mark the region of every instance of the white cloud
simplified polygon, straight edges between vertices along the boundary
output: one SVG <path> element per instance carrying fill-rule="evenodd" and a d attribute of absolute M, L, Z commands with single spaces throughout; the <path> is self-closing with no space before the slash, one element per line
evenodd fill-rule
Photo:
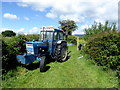
<path fill-rule="evenodd" d="M 72 15 L 74 14 L 70 14 L 68 15 L 61 15 L 60 18 L 61 20 L 65 20 L 69 19 L 70 20 L 74 20 L 75 22 L 79 22 L 83 23 L 84 21 L 84 17 L 80 17 L 76 14 Z"/>
<path fill-rule="evenodd" d="M 6 13 L 2 16 L 5 18 L 13 20 L 20 20 L 18 19 L 20 18 L 15 15 L 8 13 Z"/>
<path fill-rule="evenodd" d="M 22 32 L 26 29 L 25 28 L 21 28 L 16 31 L 18 32 Z"/>
<path fill-rule="evenodd" d="M 105 21 L 101 19 L 95 19 L 95 22 L 99 23 L 99 22 L 103 24 L 105 23 Z"/>
<path fill-rule="evenodd" d="M 1 28 L 0 29 L 0 34 L 2 31 L 11 30 L 15 32 L 15 30 L 10 28 L 3 27 Z"/>
<path fill-rule="evenodd" d="M 18 6 L 27 7 L 29 6 L 26 4 L 21 3 L 17 3 Z"/>
<path fill-rule="evenodd" d="M 87 29 L 91 27 L 90 25 L 82 25 L 81 28 L 81 30 Z"/>
<path fill-rule="evenodd" d="M 73 20 L 80 23 L 81 24 L 83 25 L 79 26 L 78 30 L 74 31 L 77 33 L 82 33 L 83 31 L 83 27 L 84 29 L 85 25 L 89 25 L 90 26 L 94 21 L 103 23 L 107 20 L 109 20 L 111 22 L 116 22 L 117 24 L 118 16 L 118 0 L 91 0 L 87 1 L 83 0 L 56 0 L 58 1 L 52 0 L 20 0 L 21 2 L 19 6 L 25 7 L 23 6 L 30 7 L 31 7 L 33 11 L 34 10 L 42 12 L 46 12 L 46 17 L 54 19 L 55 18 L 59 18 L 61 20 L 68 19 Z"/>
<path fill-rule="evenodd" d="M 25 28 L 15 29 L 3 27 L 1 28 L 0 29 L 0 34 L 2 31 L 11 30 L 17 34 L 21 33 L 25 34 L 26 32 L 25 33 Z"/>
<path fill-rule="evenodd" d="M 72 35 L 79 34 L 84 34 L 86 33 L 80 30 L 77 30 L 73 32 Z"/>
<path fill-rule="evenodd" d="M 24 19 L 28 21 L 29 20 L 31 20 L 27 17 L 24 17 Z"/>
<path fill-rule="evenodd" d="M 52 13 L 48 13 L 47 12 L 46 17 L 51 18 L 53 18 L 51 19 L 58 17 L 54 14 Z"/>
<path fill-rule="evenodd" d="M 39 34 L 40 32 L 40 28 L 36 27 L 33 27 L 32 29 L 28 31 L 28 34 Z"/>
<path fill-rule="evenodd" d="M 17 35 L 20 34 L 26 34 L 24 35 L 31 34 L 40 34 L 40 28 L 36 27 L 34 27 L 31 29 L 26 31 L 25 28 L 15 29 L 3 27 L 1 28 L 0 29 L 0 33 L 3 31 L 7 30 L 11 30 L 15 32 Z"/>
<path fill-rule="evenodd" d="M 9 30 L 8 28 L 0 28 L 0 34 L 2 31 Z"/>
<path fill-rule="evenodd" d="M 77 30 L 72 33 L 73 35 L 76 34 L 85 34 L 84 29 L 90 28 L 92 26 L 90 25 L 84 24 L 86 25 L 81 25 L 78 30 Z"/>
<path fill-rule="evenodd" d="M 57 17 L 61 19 L 61 20 L 65 19 L 69 19 L 74 20 L 78 22 L 85 22 L 85 20 L 83 20 L 87 18 L 96 19 L 100 19 L 116 21 L 118 16 L 117 15 L 118 9 L 117 11 L 118 5 L 118 0 L 91 0 L 87 1 L 81 0 L 56 0 L 58 1 L 52 0 L 38 0 L 40 1 L 36 0 L 21 0 L 21 5 L 23 4 L 24 7 L 24 4 L 31 7 L 34 11 L 35 10 L 42 12 L 47 11 L 45 10 L 49 8 L 50 10 L 47 12 L 46 17 L 52 18 L 56 18 Z"/>

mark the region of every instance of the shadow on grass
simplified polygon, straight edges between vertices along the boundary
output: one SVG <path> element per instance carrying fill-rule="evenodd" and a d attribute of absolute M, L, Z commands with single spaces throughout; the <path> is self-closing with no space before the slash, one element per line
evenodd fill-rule
<path fill-rule="evenodd" d="M 39 61 L 35 63 L 31 63 L 27 65 L 20 65 L 22 66 L 29 70 L 34 70 L 40 67 L 40 62 Z M 46 64 L 50 64 L 51 63 L 56 61 L 51 58 L 49 57 L 48 56 Z M 69 55 L 71 52 L 72 51 L 68 52 L 68 55 L 65 62 L 69 60 L 71 56 L 72 55 Z M 46 68 L 44 72 L 48 71 L 50 68 L 50 66 L 46 66 Z M 62 63 L 62 62 L 61 61 L 61 63 Z"/>
<path fill-rule="evenodd" d="M 38 68 L 39 68 L 40 62 L 36 62 L 38 63 L 31 63 L 27 65 L 21 65 L 24 67 L 29 70 L 34 70 Z"/>

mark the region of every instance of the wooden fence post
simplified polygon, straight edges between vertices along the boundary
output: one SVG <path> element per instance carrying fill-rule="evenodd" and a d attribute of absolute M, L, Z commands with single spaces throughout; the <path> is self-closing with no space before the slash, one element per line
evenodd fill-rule
<path fill-rule="evenodd" d="M 77 37 L 77 49 L 78 51 L 79 41 L 79 37 Z"/>

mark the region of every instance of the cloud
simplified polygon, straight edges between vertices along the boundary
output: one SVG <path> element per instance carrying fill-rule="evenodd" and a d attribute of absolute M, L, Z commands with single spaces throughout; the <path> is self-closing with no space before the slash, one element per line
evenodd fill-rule
<path fill-rule="evenodd" d="M 7 30 L 11 30 L 12 29 L 4 28 L 0 28 L 0 33 L 3 31 Z"/>
<path fill-rule="evenodd" d="M 20 20 L 18 19 L 20 18 L 15 15 L 9 13 L 5 13 L 3 16 L 4 18 L 14 20 Z"/>
<path fill-rule="evenodd" d="M 40 32 L 40 28 L 36 27 L 33 27 L 32 29 L 28 31 L 28 34 L 39 34 Z"/>
<path fill-rule="evenodd" d="M 26 34 L 24 35 L 31 34 L 40 34 L 40 28 L 36 27 L 34 27 L 31 29 L 26 31 L 26 29 L 24 28 L 15 29 L 3 27 L 1 28 L 0 29 L 0 33 L 3 31 L 7 30 L 11 30 L 15 32 L 17 35 L 20 34 Z"/>
<path fill-rule="evenodd" d="M 77 30 L 72 33 L 73 35 L 76 34 L 85 34 L 84 29 L 90 28 L 92 26 L 90 25 L 84 24 L 86 25 L 81 25 L 78 30 Z"/>
<path fill-rule="evenodd" d="M 24 19 L 28 21 L 29 20 L 31 20 L 27 17 L 24 17 Z"/>
<path fill-rule="evenodd" d="M 55 18 L 59 18 L 61 20 L 65 19 L 69 19 L 73 20 L 77 22 L 83 23 L 84 22 L 85 24 L 86 20 L 86 19 L 90 18 L 94 21 L 96 19 L 103 19 L 104 22 L 106 20 L 117 21 L 118 17 L 117 15 L 118 9 L 117 11 L 118 5 L 118 0 L 91 0 L 87 1 L 81 0 L 56 0 L 58 1 L 52 0 L 38 0 L 40 1 L 36 0 L 21 0 L 21 7 L 23 3 L 23 7 L 25 5 L 29 6 L 34 10 L 42 12 L 46 12 L 47 10 L 46 17 L 54 19 Z"/>
<path fill-rule="evenodd" d="M 28 7 L 28 5 L 26 4 L 21 3 L 17 3 L 18 6 L 24 7 Z"/>
<path fill-rule="evenodd" d="M 47 13 L 46 16 L 46 17 L 51 18 L 53 19 L 57 17 L 55 14 L 51 13 Z"/>
<path fill-rule="evenodd" d="M 18 32 L 22 32 L 26 29 L 25 28 L 21 28 L 16 31 Z"/>
<path fill-rule="evenodd" d="M 95 22 L 99 23 L 99 21 L 102 25 L 103 23 L 104 25 L 105 21 L 101 19 L 102 20 L 98 19 L 95 19 Z"/>
<path fill-rule="evenodd" d="M 11 28 L 2 27 L 1 29 L 0 27 L 0 33 L 3 31 L 10 30 L 15 31 L 13 32 L 17 31 Z"/>
<path fill-rule="evenodd" d="M 1 28 L 0 29 L 0 34 L 2 31 L 11 30 L 17 34 L 21 33 L 25 33 L 23 34 L 27 33 L 25 32 L 25 28 L 15 29 L 3 27 Z"/>
<path fill-rule="evenodd" d="M 72 20 L 76 22 L 82 22 L 80 23 L 84 22 L 84 17 L 80 17 L 76 14 L 72 15 L 74 14 L 71 14 L 67 15 L 61 15 L 60 18 L 62 20 L 68 20 L 66 19 Z"/>

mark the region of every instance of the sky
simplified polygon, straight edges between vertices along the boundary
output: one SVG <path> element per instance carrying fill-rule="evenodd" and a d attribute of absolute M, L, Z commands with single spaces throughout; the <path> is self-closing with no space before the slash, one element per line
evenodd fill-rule
<path fill-rule="evenodd" d="M 118 23 L 118 0 L 77 0 L 3 0 L 0 4 L 3 7 L 0 7 L 0 8 L 2 12 L 0 15 L 1 18 L 0 19 L 2 19 L 0 23 L 0 27 L 1 31 L 10 30 L 12 30 L 17 33 L 32 34 L 37 34 L 40 32 L 40 28 L 41 28 L 44 26 L 54 26 L 52 27 L 57 28 L 61 25 L 58 22 L 58 21 L 67 20 L 67 19 L 75 21 L 78 27 L 78 29 L 72 33 L 75 34 L 84 34 L 84 29 L 89 27 L 95 22 L 93 21 L 100 22 L 101 22 L 103 25 L 106 20 L 109 20 L 110 23 L 114 22 Z"/>

